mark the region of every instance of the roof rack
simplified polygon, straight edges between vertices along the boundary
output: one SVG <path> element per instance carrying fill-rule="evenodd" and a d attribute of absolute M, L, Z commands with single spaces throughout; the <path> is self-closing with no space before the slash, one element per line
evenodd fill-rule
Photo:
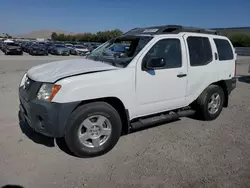
<path fill-rule="evenodd" d="M 164 34 L 177 34 L 181 32 L 192 32 L 197 33 L 212 34 L 216 35 L 219 33 L 215 30 L 212 30 L 203 28 L 189 27 L 187 27 L 179 25 L 167 25 L 163 26 L 158 26 L 142 28 L 135 28 L 130 30 L 123 35 L 130 35 L 147 34 L 153 35 Z"/>

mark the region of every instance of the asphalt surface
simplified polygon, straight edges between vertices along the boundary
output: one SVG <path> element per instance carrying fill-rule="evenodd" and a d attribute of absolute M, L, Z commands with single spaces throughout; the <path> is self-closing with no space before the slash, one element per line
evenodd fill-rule
<path fill-rule="evenodd" d="M 35 133 L 22 123 L 18 122 L 18 86 L 21 78 L 25 71 L 35 65 L 51 61 L 74 57 L 55 57 L 9 56 L 0 55 L 0 186 L 11 185 L 17 185 L 27 188 L 50 188 L 97 187 L 125 187 L 136 188 L 140 187 L 195 188 L 208 187 L 215 188 L 219 187 L 246 188 L 250 186 L 250 74 L 247 73 L 250 57 L 240 57 L 238 62 L 237 71 L 239 78 L 236 89 L 231 94 L 229 107 L 223 111 L 219 118 L 210 122 L 204 122 L 188 118 L 184 118 L 178 121 L 123 136 L 113 150 L 101 157 L 80 159 L 70 155 L 61 140 L 54 140 Z"/>

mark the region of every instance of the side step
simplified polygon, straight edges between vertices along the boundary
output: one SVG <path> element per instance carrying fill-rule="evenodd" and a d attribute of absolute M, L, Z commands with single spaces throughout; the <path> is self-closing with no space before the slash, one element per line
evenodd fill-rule
<path fill-rule="evenodd" d="M 131 123 L 131 128 L 134 129 L 139 129 L 149 127 L 159 123 L 165 123 L 171 121 L 176 120 L 181 117 L 185 117 L 192 116 L 195 112 L 194 110 L 188 109 L 189 110 L 184 110 L 176 112 L 170 112 L 167 114 L 161 114 L 156 116 L 144 118 L 141 118 L 136 121 Z"/>

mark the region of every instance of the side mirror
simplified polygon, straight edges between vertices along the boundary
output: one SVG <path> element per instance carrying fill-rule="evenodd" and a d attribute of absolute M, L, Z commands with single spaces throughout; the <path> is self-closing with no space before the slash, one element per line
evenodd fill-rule
<path fill-rule="evenodd" d="M 166 66 L 166 60 L 163 58 L 150 58 L 146 63 L 144 67 L 144 70 L 151 70 L 158 69 L 162 68 Z"/>

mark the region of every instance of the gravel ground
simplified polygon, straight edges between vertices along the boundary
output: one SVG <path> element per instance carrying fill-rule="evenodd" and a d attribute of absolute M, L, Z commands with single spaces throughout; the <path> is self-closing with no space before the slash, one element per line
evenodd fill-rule
<path fill-rule="evenodd" d="M 104 156 L 87 159 L 82 159 L 69 155 L 61 140 L 56 141 L 33 132 L 18 121 L 18 85 L 22 76 L 27 69 L 34 65 L 54 60 L 66 59 L 61 57 L 36 57 L 26 56 L 18 57 L 14 56 L 8 57 L 0 55 L 0 182 L 0 187 L 6 185 L 17 185 L 27 188 L 53 187 L 58 188 L 91 187 L 95 188 L 102 187 L 125 187 L 136 188 L 140 187 L 195 188 L 208 187 L 215 188 L 220 187 L 245 188 L 250 187 L 250 115 L 250 74 L 247 73 L 250 57 L 240 57 L 237 68 L 239 79 L 237 86 L 230 98 L 230 106 L 222 112 L 221 116 L 217 120 L 210 122 L 205 122 L 184 118 L 178 121 L 131 134 L 122 137 L 115 148 Z"/>

